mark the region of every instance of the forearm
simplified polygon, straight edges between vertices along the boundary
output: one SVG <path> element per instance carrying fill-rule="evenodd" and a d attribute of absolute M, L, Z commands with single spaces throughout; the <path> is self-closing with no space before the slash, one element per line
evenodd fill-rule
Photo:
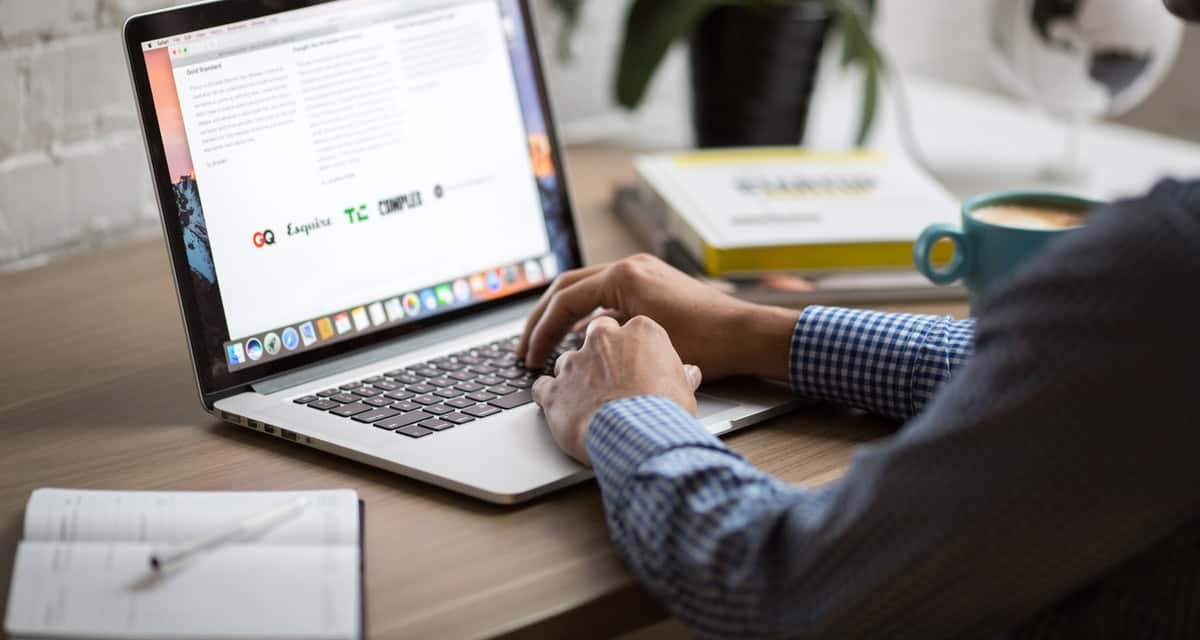
<path fill-rule="evenodd" d="M 806 309 L 795 324 L 790 349 L 790 382 L 797 393 L 808 397 L 840 403 L 898 419 L 907 419 L 917 414 L 934 395 L 970 358 L 973 348 L 974 320 L 956 320 L 952 318 L 811 306 Z"/>
<path fill-rule="evenodd" d="M 792 615 L 804 603 L 789 588 L 776 560 L 789 552 L 791 543 L 803 543 L 804 538 L 781 533 L 781 526 L 794 527 L 800 522 L 820 522 L 827 501 L 824 493 L 791 487 L 757 470 L 706 432 L 696 421 L 674 405 L 660 398 L 637 398 L 609 404 L 594 419 L 588 437 L 588 447 L 604 497 L 612 541 L 630 568 L 673 613 L 693 630 L 705 636 L 725 638 L 804 634 L 807 626 Z"/>

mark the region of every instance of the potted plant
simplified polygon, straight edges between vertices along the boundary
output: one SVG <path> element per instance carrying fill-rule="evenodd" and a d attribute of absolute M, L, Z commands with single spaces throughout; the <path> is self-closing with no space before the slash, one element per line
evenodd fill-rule
<path fill-rule="evenodd" d="M 884 61 L 870 33 L 875 0 L 634 0 L 627 17 L 615 88 L 617 103 L 630 110 L 640 106 L 651 80 L 674 42 L 687 38 L 690 46 L 692 107 L 699 147 L 798 144 L 802 139 L 820 55 L 830 28 L 842 37 L 842 65 L 861 67 L 863 72 L 862 105 L 857 128 L 856 144 L 863 145 L 875 119 Z M 551 0 L 565 18 L 564 38 L 569 38 L 578 21 L 584 0 Z M 565 39 L 559 49 L 566 52 Z"/>

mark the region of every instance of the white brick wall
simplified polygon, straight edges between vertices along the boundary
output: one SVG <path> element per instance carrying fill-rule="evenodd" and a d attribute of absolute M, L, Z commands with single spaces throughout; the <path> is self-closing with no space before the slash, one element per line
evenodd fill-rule
<path fill-rule="evenodd" d="M 74 249 L 90 247 L 155 227 L 156 216 L 118 31 L 125 16 L 136 11 L 172 4 L 167 0 L 0 0 L 0 268 L 23 264 Z"/>
<path fill-rule="evenodd" d="M 170 0 L 0 0 L 0 270 L 156 229 L 157 220 L 118 34 L 127 14 L 177 3 Z M 613 108 L 609 97 L 615 48 L 628 0 L 590 0 L 573 64 L 563 66 L 553 53 L 555 19 L 543 19 L 550 79 L 563 130 L 577 138 L 612 136 L 654 144 L 678 138 L 687 128 L 685 60 L 677 50 L 651 92 L 647 108 L 633 118 Z M 990 0 L 883 0 L 882 35 L 902 68 L 987 89 L 994 88 L 983 57 L 982 20 Z M 1148 103 L 1126 118 L 1127 122 L 1200 140 L 1200 97 L 1191 78 L 1200 66 L 1200 33 L 1193 29 L 1185 43 L 1183 58 L 1168 82 Z M 535 0 L 543 14 L 549 0 Z"/>

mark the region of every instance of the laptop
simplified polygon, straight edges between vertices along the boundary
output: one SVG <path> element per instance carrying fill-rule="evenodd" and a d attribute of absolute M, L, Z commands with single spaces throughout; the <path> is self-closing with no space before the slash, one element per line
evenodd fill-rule
<path fill-rule="evenodd" d="M 198 391 L 205 410 L 233 425 L 365 463 L 496 503 L 517 503 L 584 480 L 591 474 L 556 448 L 529 390 L 538 372 L 523 369 L 511 351 L 528 312 L 558 273 L 581 266 L 576 229 L 527 2 L 523 0 L 241 0 L 203 3 L 134 16 L 124 26 L 124 40 Z M 778 386 L 746 382 L 706 388 L 700 398 L 700 419 L 712 433 L 724 433 L 786 410 L 794 398 Z"/>

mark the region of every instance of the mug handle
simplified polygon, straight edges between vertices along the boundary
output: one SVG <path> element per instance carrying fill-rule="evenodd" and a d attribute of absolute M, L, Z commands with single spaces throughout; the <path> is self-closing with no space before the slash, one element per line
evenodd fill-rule
<path fill-rule="evenodd" d="M 928 227 L 921 233 L 913 247 L 913 256 L 915 265 L 918 271 L 935 284 L 942 285 L 950 284 L 965 276 L 968 269 L 969 260 L 967 255 L 968 245 L 966 238 L 962 231 L 953 226 L 945 224 L 936 224 Z M 948 266 L 940 270 L 934 268 L 931 262 L 931 255 L 934 244 L 944 239 L 950 239 L 955 245 L 953 258 Z"/>

